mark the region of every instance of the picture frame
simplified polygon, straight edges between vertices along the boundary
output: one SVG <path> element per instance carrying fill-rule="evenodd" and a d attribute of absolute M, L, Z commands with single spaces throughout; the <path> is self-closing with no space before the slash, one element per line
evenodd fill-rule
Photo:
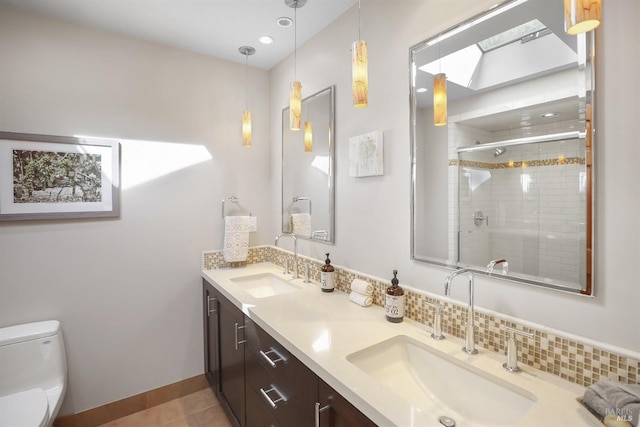
<path fill-rule="evenodd" d="M 113 140 L 4 132 L 0 132 L 0 221 L 12 221 L 87 218 L 116 217 L 120 216 L 120 142 Z"/>
<path fill-rule="evenodd" d="M 349 138 L 349 177 L 364 177 L 384 175 L 383 161 L 384 156 L 383 143 L 383 131 L 374 131 L 365 134 Z"/>

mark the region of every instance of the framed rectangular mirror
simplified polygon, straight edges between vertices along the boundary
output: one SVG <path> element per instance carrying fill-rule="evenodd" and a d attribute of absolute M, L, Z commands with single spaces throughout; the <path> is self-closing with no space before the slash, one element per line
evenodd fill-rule
<path fill-rule="evenodd" d="M 334 97 L 334 87 L 332 86 L 302 100 L 302 116 L 303 128 L 297 132 L 289 129 L 289 107 L 282 110 L 282 233 L 294 233 L 298 237 L 330 243 L 334 243 Z"/>
<path fill-rule="evenodd" d="M 563 3 L 555 0 L 513 0 L 506 2 L 410 48 L 410 82 L 412 161 L 412 223 L 411 256 L 415 260 L 452 267 L 467 267 L 487 274 L 491 260 L 507 260 L 491 274 L 516 282 L 536 285 L 583 295 L 593 295 L 593 145 L 594 32 L 574 36 L 565 34 Z M 441 72 L 446 74 L 447 126 L 434 126 L 434 77 Z"/>

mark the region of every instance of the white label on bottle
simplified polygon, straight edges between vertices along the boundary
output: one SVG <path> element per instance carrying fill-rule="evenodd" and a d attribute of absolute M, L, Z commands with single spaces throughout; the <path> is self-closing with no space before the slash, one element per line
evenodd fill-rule
<path fill-rule="evenodd" d="M 405 313 L 405 295 L 398 296 L 386 295 L 386 299 L 385 306 L 386 315 L 392 318 L 403 318 Z"/>
<path fill-rule="evenodd" d="M 335 285 L 334 276 L 334 272 L 321 272 L 321 288 L 326 290 L 333 289 L 334 289 Z"/>

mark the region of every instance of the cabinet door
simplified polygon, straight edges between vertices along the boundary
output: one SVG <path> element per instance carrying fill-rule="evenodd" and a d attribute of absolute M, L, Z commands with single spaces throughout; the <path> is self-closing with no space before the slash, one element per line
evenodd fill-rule
<path fill-rule="evenodd" d="M 219 303 L 218 307 L 219 313 L 219 352 L 220 376 L 219 395 L 230 411 L 235 425 L 245 427 L 245 382 L 244 359 L 244 314 L 229 301 L 219 295 L 218 297 Z"/>
<path fill-rule="evenodd" d="M 319 382 L 319 396 L 320 408 L 327 408 L 321 411 L 320 416 L 320 427 L 376 427 L 376 425 L 330 386 L 320 379 Z"/>
<path fill-rule="evenodd" d="M 216 291 L 210 284 L 203 280 L 203 319 L 204 341 L 204 353 L 205 375 L 213 391 L 217 394 L 219 393 L 219 362 L 218 358 L 219 352 L 218 346 L 219 338 L 219 329 L 218 321 L 219 305 Z"/>

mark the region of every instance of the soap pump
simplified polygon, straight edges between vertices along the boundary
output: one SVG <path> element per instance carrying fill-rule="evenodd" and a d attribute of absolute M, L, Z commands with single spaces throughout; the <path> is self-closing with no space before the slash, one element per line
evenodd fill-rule
<path fill-rule="evenodd" d="M 391 286 L 387 288 L 386 293 L 385 307 L 386 317 L 387 320 L 394 323 L 399 323 L 403 321 L 405 310 L 405 300 L 404 289 L 399 286 L 399 282 L 397 278 L 397 270 L 393 270 L 394 277 L 391 281 Z"/>
<path fill-rule="evenodd" d="M 322 266 L 321 271 L 321 290 L 324 292 L 333 292 L 335 287 L 335 268 L 331 265 L 329 257 L 329 253 L 326 253 L 325 265 Z"/>

